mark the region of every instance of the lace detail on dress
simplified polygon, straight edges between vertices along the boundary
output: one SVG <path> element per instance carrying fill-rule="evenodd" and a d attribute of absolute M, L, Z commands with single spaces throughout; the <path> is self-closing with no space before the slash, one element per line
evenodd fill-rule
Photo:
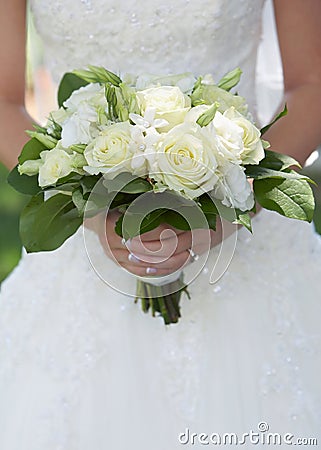
<path fill-rule="evenodd" d="M 65 71 L 85 66 L 89 64 L 102 65 L 117 72 L 138 74 L 145 73 L 167 74 L 188 71 L 197 74 L 213 73 L 217 79 L 230 70 L 238 66 L 244 71 L 243 79 L 239 87 L 239 92 L 246 97 L 253 108 L 255 104 L 253 87 L 254 83 L 256 54 L 261 32 L 261 17 L 264 0 L 257 0 L 254 7 L 253 0 L 226 1 L 222 0 L 202 0 L 198 2 L 187 0 L 177 0 L 173 3 L 167 0 L 160 2 L 143 2 L 139 0 L 90 0 L 58 0 L 50 2 L 44 2 L 40 0 L 29 0 L 34 13 L 37 28 L 44 42 L 45 56 L 48 66 L 57 82 Z M 233 38 L 233 51 L 229 45 Z"/>

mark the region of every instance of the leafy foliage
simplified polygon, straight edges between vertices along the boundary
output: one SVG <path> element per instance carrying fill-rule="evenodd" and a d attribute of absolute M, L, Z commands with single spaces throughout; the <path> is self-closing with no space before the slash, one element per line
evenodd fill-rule
<path fill-rule="evenodd" d="M 41 189 L 38 184 L 38 175 L 30 176 L 24 175 L 20 175 L 18 171 L 18 164 L 9 174 L 7 179 L 9 184 L 17 191 L 23 194 L 30 195 L 34 195 L 41 191 Z"/>
<path fill-rule="evenodd" d="M 286 115 L 287 115 L 288 109 L 287 111 L 287 106 L 285 103 L 284 109 L 276 116 L 272 122 L 265 126 L 260 130 L 262 136 L 280 119 Z"/>
<path fill-rule="evenodd" d="M 32 197 L 30 201 L 22 211 L 20 223 L 20 233 L 23 245 L 28 252 L 36 252 L 54 250 L 61 246 L 67 238 L 73 235 L 82 223 L 82 218 L 79 216 L 78 211 L 73 202 L 71 196 L 62 194 L 57 194 L 45 201 L 43 193 Z"/>
<path fill-rule="evenodd" d="M 70 97 L 73 92 L 81 87 L 85 86 L 89 83 L 88 82 L 74 73 L 66 73 L 63 77 L 60 83 L 58 90 L 58 103 L 59 107 L 62 107 L 64 102 Z"/>
<path fill-rule="evenodd" d="M 259 204 L 263 207 L 270 210 L 275 211 L 289 218 L 297 219 L 311 222 L 312 220 L 315 206 L 313 194 L 311 188 L 305 179 L 297 179 L 267 178 L 268 179 L 255 179 L 253 184 L 255 196 Z"/>

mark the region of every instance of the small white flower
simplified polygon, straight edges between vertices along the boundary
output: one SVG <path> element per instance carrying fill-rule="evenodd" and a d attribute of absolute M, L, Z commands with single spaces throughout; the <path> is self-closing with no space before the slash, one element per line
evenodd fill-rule
<path fill-rule="evenodd" d="M 155 151 L 155 144 L 160 140 L 160 134 L 152 127 L 148 128 L 146 132 L 143 132 L 141 128 L 137 125 L 131 127 L 131 134 L 132 140 L 130 143 L 130 149 L 132 153 L 132 158 L 131 162 L 132 174 L 139 176 L 146 176 L 148 173 L 148 162 L 150 162 L 153 155 Z"/>
<path fill-rule="evenodd" d="M 149 128 L 155 128 L 155 129 L 164 127 L 168 125 L 169 125 L 168 121 L 164 119 L 155 119 L 156 109 L 157 108 L 152 107 L 148 107 L 145 112 L 143 116 L 133 113 L 129 113 L 129 117 L 133 123 L 139 127 L 142 131 L 146 131 Z"/>

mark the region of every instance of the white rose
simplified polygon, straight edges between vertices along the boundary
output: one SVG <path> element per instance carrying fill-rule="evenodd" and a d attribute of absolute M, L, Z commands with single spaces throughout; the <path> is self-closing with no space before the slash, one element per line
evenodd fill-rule
<path fill-rule="evenodd" d="M 98 106 L 108 105 L 105 98 L 104 88 L 98 83 L 91 83 L 74 91 L 68 99 L 64 103 L 64 107 L 72 111 L 76 111 L 81 103 L 85 103 Z"/>
<path fill-rule="evenodd" d="M 25 175 L 31 176 L 35 175 L 39 173 L 39 170 L 43 163 L 44 162 L 40 159 L 36 159 L 38 160 L 28 160 L 23 163 L 24 164 L 18 165 L 18 171 L 20 175 L 26 174 Z"/>
<path fill-rule="evenodd" d="M 147 108 L 155 108 L 156 112 L 155 118 L 167 120 L 170 126 L 161 129 L 166 132 L 174 126 L 183 122 L 185 117 L 191 106 L 191 99 L 186 95 L 176 86 L 160 86 L 150 88 L 137 92 L 138 103 L 143 116 Z"/>
<path fill-rule="evenodd" d="M 83 169 L 92 174 L 107 173 L 113 178 L 119 173 L 125 171 L 130 171 L 130 161 L 132 154 L 130 149 L 131 139 L 130 126 L 128 121 L 126 122 L 116 123 L 104 129 L 96 139 L 87 146 L 84 152 L 84 155 L 88 164 Z"/>
<path fill-rule="evenodd" d="M 236 124 L 243 129 L 243 150 L 241 154 L 242 164 L 257 164 L 263 159 L 265 155 L 263 146 L 260 138 L 261 134 L 258 128 L 241 114 L 233 107 L 230 107 L 224 114 L 224 116 L 230 119 Z"/>
<path fill-rule="evenodd" d="M 214 197 L 222 201 L 225 206 L 232 207 L 245 211 L 252 209 L 254 202 L 253 192 L 242 167 L 236 164 L 229 163 L 222 167 L 219 168 L 220 173 L 218 181 L 214 188 Z"/>
<path fill-rule="evenodd" d="M 41 152 L 40 155 L 43 164 L 39 167 L 39 179 L 38 179 L 40 187 L 44 187 L 52 185 L 55 185 L 58 180 L 68 175 L 72 172 L 83 173 L 82 167 L 85 162 L 83 156 L 76 153 L 71 154 L 62 148 L 59 147 L 60 143 L 57 147 L 51 150 Z"/>
<path fill-rule="evenodd" d="M 99 128 L 100 120 L 107 107 L 107 102 L 105 96 L 104 88 L 97 83 L 92 83 L 73 92 L 69 99 L 64 102 L 66 118 L 64 118 L 63 113 L 55 113 L 59 120 L 59 123 L 62 127 L 62 143 L 65 148 L 75 144 L 87 144 L 97 136 L 99 132 Z"/>
<path fill-rule="evenodd" d="M 93 111 L 91 107 L 88 107 L 88 117 L 81 116 L 78 112 L 74 113 L 71 117 L 66 120 L 62 126 L 62 134 L 61 132 L 62 143 L 65 148 L 67 148 L 75 144 L 87 144 L 97 136 L 99 132 L 96 122 L 97 118 L 97 114 L 93 117 Z M 93 120 L 88 120 L 91 118 Z"/>
<path fill-rule="evenodd" d="M 211 130 L 216 136 L 220 144 L 219 152 L 224 161 L 225 160 L 241 163 L 241 155 L 244 149 L 243 142 L 243 128 L 239 126 L 234 122 L 217 111 L 213 120 L 211 124 L 207 127 L 209 131 Z"/>
<path fill-rule="evenodd" d="M 151 175 L 161 186 L 165 185 L 170 189 L 180 192 L 190 198 L 195 198 L 213 189 L 217 179 L 215 172 L 217 164 L 213 147 L 214 142 L 209 142 L 203 134 L 201 127 L 196 124 L 185 123 L 177 126 L 167 133 L 159 144 L 155 156 L 153 165 L 151 169 Z"/>

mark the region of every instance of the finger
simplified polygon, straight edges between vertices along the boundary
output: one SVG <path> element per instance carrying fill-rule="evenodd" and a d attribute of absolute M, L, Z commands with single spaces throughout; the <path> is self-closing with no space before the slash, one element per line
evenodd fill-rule
<path fill-rule="evenodd" d="M 165 259 L 178 254 L 192 248 L 196 253 L 201 254 L 210 249 L 212 245 L 212 231 L 208 229 L 194 229 L 196 230 L 184 232 L 174 238 L 161 241 L 163 242 L 153 241 L 143 242 L 135 238 L 125 244 L 128 249 L 139 258 L 151 262 L 157 263 L 165 260 Z M 216 240 L 221 234 L 217 233 Z"/>
<path fill-rule="evenodd" d="M 126 242 L 126 245 L 129 250 L 136 255 L 151 257 L 150 261 L 153 261 L 154 257 L 156 262 L 159 258 L 163 259 L 168 258 L 175 253 L 179 253 L 189 246 L 192 240 L 191 236 L 191 232 L 183 232 L 178 235 L 171 230 L 171 236 L 163 239 L 163 233 L 160 240 L 147 241 L 141 240 L 139 236 L 132 239 Z"/>
<path fill-rule="evenodd" d="M 145 277 L 148 276 L 164 276 L 174 272 L 176 270 L 166 269 L 157 269 L 153 267 L 146 267 L 138 266 L 131 264 L 121 264 L 122 268 L 137 276 Z"/>
<path fill-rule="evenodd" d="M 170 273 L 184 268 L 186 264 L 192 261 L 192 260 L 188 251 L 184 251 L 165 260 L 156 263 L 152 263 L 143 259 L 137 258 L 137 256 L 123 249 L 114 249 L 109 255 L 116 263 L 124 267 L 125 266 L 136 267 L 139 272 L 145 272 L 148 268 L 152 274 L 154 272 L 161 275 L 164 273 L 162 272 Z"/>

